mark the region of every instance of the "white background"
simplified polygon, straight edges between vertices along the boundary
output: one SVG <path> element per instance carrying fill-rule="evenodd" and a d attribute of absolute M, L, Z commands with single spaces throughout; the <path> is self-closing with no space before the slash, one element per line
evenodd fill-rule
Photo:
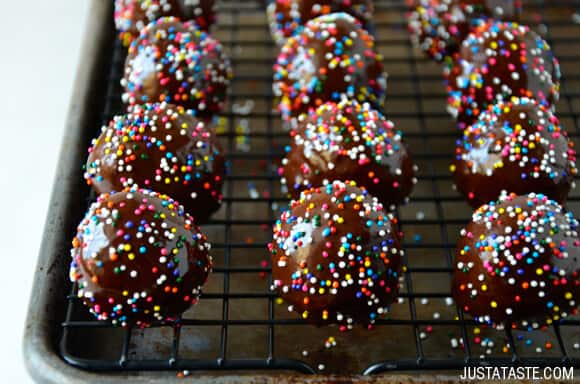
<path fill-rule="evenodd" d="M 51 189 L 67 111 L 82 42 L 90 0 L 2 0 L 0 10 L 0 133 L 0 265 L 1 270 L 0 287 L 0 383 L 30 383 L 31 379 L 25 371 L 21 349 L 24 320 Z"/>

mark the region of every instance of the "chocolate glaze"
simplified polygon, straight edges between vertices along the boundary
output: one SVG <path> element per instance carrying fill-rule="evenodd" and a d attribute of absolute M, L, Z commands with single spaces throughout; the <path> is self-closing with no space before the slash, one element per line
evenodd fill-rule
<path fill-rule="evenodd" d="M 575 164 L 576 154 L 566 132 L 560 127 L 558 119 L 549 109 L 532 99 L 523 98 L 496 104 L 480 115 L 477 123 L 465 129 L 463 137 L 457 141 L 456 156 L 452 169 L 456 186 L 472 206 L 477 207 L 488 202 L 497 200 L 503 190 L 521 195 L 532 192 L 543 193 L 561 203 L 565 202 L 577 172 Z"/>
<path fill-rule="evenodd" d="M 115 11 L 114 15 L 116 27 L 119 33 L 119 37 L 127 47 L 133 40 L 139 36 L 139 32 L 149 23 L 161 17 L 172 16 L 176 17 L 183 21 L 192 21 L 202 30 L 207 31 L 216 21 L 215 0 L 200 0 L 192 2 L 184 0 L 115 0 Z"/>
<path fill-rule="evenodd" d="M 189 213 L 195 217 L 198 223 L 206 223 L 210 215 L 220 207 L 222 196 L 221 192 L 225 167 L 224 156 L 211 127 L 208 123 L 191 116 L 181 107 L 163 103 L 131 107 L 127 114 L 114 117 L 108 126 L 103 127 L 101 135 L 92 142 L 86 166 L 85 179 L 99 194 L 122 190 L 126 187 L 136 185 L 167 194 L 181 203 Z"/>
<path fill-rule="evenodd" d="M 413 40 L 427 55 L 440 62 L 457 52 L 461 43 L 467 36 L 471 29 L 479 25 L 488 19 L 513 21 L 518 20 L 521 12 L 521 0 L 415 0 L 411 6 L 411 11 L 408 16 L 408 26 Z"/>
<path fill-rule="evenodd" d="M 182 207 L 166 196 L 144 190 L 127 190 L 112 195 L 104 194 L 90 208 L 78 227 L 71 254 L 70 279 L 78 284 L 78 295 L 96 318 L 124 326 L 134 324 L 143 327 L 155 321 L 172 321 L 197 301 L 202 286 L 205 282 L 211 269 L 211 257 L 208 253 L 210 247 L 205 237 Z"/>
<path fill-rule="evenodd" d="M 528 27 L 514 23 L 506 23 L 489 21 L 474 30 L 463 42 L 459 52 L 456 56 L 452 65 L 445 69 L 449 99 L 449 110 L 452 115 L 457 117 L 459 129 L 463 129 L 476 121 L 479 114 L 490 105 L 501 99 L 508 99 L 513 96 L 534 98 L 546 105 L 551 105 L 559 99 L 559 82 L 561 77 L 559 65 L 548 44 Z"/>
<path fill-rule="evenodd" d="M 402 251 L 399 244 L 399 237 L 395 218 L 384 211 L 381 204 L 364 190 L 357 188 L 355 183 L 336 181 L 326 186 L 304 191 L 300 199 L 290 202 L 290 211 L 285 211 L 275 225 L 273 241 L 270 245 L 274 283 L 273 287 L 289 305 L 289 310 L 297 312 L 306 320 L 317 325 L 336 323 L 349 327 L 354 323 L 369 324 L 386 311 L 397 295 Z"/>
<path fill-rule="evenodd" d="M 382 57 L 375 51 L 374 40 L 355 18 L 345 13 L 334 13 L 325 16 L 321 16 L 308 22 L 304 30 L 299 35 L 289 38 L 282 49 L 274 66 L 274 94 L 280 98 L 279 109 L 285 121 L 316 108 L 326 101 L 339 101 L 345 98 L 355 99 L 361 102 L 367 101 L 374 104 L 383 105 L 386 88 L 386 80 L 383 70 Z"/>
<path fill-rule="evenodd" d="M 123 101 L 131 105 L 149 102 L 166 102 L 176 104 L 192 110 L 196 116 L 210 116 L 222 110 L 227 90 L 232 74 L 230 64 L 219 42 L 206 33 L 199 30 L 193 24 L 181 23 L 177 18 L 167 17 L 159 19 L 145 27 L 138 38 L 129 47 L 123 78 L 120 83 L 124 88 Z"/>
<path fill-rule="evenodd" d="M 286 185 L 291 197 L 295 199 L 299 197 L 301 191 L 328 183 L 333 180 L 353 180 L 360 186 L 365 187 L 370 194 L 376 197 L 387 207 L 393 207 L 405 201 L 409 195 L 416 181 L 413 162 L 402 140 L 402 132 L 395 129 L 394 124 L 367 103 L 361 104 L 352 100 L 346 100 L 339 103 L 327 102 L 308 115 L 304 114 L 298 118 L 297 130 L 291 132 L 292 144 L 279 172 L 282 177 L 282 184 Z"/>
<path fill-rule="evenodd" d="M 374 8 L 372 0 L 271 0 L 268 5 L 267 12 L 273 38 L 280 45 L 284 44 L 287 38 L 301 33 L 305 25 L 308 21 L 320 16 L 335 12 L 344 12 L 350 14 L 359 20 L 366 27 L 370 26 Z"/>
<path fill-rule="evenodd" d="M 578 235 L 578 221 L 558 204 L 543 195 L 530 194 L 526 196 L 503 196 L 500 201 L 491 205 L 484 205 L 474 212 L 472 222 L 462 231 L 457 246 L 452 292 L 457 304 L 479 322 L 524 328 L 537 328 L 577 313 L 578 299 L 580 295 L 580 241 Z"/>

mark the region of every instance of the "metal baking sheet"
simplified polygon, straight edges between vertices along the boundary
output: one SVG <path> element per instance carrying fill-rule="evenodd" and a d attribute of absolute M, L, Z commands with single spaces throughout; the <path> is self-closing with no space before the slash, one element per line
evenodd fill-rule
<path fill-rule="evenodd" d="M 90 139 L 97 133 L 103 119 L 119 110 L 118 91 L 110 70 L 120 58 L 111 57 L 115 39 L 112 21 L 112 1 L 93 0 L 71 107 L 29 309 L 24 343 L 25 359 L 32 376 L 40 382 L 64 383 L 129 381 L 137 383 L 178 382 L 177 373 L 189 368 L 191 381 L 256 382 L 388 382 L 453 380 L 466 360 L 510 363 L 514 353 L 501 351 L 507 341 L 505 333 L 482 329 L 457 320 L 458 310 L 448 302 L 450 261 L 459 230 L 467 221 L 471 211 L 452 188 L 448 167 L 457 134 L 446 111 L 440 68 L 410 46 L 404 22 L 404 8 L 401 1 L 376 1 L 376 36 L 389 76 L 387 115 L 401 128 L 421 170 L 411 203 L 401 208 L 399 213 L 405 233 L 408 269 L 403 286 L 402 300 L 373 331 L 358 328 L 342 334 L 336 327 L 317 328 L 302 323 L 269 293 L 267 242 L 271 239 L 270 224 L 285 201 L 274 171 L 287 138 L 279 118 L 272 110 L 271 67 L 278 50 L 268 36 L 265 13 L 256 2 L 221 1 L 220 23 L 214 33 L 228 49 L 236 70 L 228 110 L 220 119 L 220 134 L 225 148 L 229 149 L 230 171 L 224 190 L 227 201 L 211 223 L 203 228 L 214 245 L 216 272 L 211 276 L 200 303 L 183 316 L 191 321 L 180 329 L 176 347 L 175 330 L 170 326 L 131 331 L 96 325 L 79 303 L 67 299 L 71 287 L 67 277 L 70 240 L 91 196 L 81 172 Z M 536 2 L 531 3 L 524 19 L 551 41 L 564 73 L 563 96 L 557 108 L 563 123 L 577 142 L 580 132 L 580 71 L 575 54 L 580 46 L 580 25 L 573 24 L 573 2 Z M 559 359 L 563 351 L 557 347 L 560 338 L 568 356 L 578 360 L 580 353 L 573 345 L 580 342 L 579 326 L 562 326 L 559 335 L 552 329 L 526 334 L 512 333 L 519 359 Z M 567 207 L 579 213 L 580 194 L 574 192 Z M 469 345 L 469 353 L 452 345 L 462 337 Z M 360 376 L 377 371 L 375 363 L 386 362 L 379 370 L 393 371 L 374 376 Z M 333 336 L 337 344 L 328 350 L 323 342 Z M 316 370 L 320 375 L 302 375 L 295 370 L 301 367 L 303 371 Z M 62 327 L 66 324 L 90 323 L 81 327 Z M 422 370 L 427 367 L 441 367 L 436 371 Z"/>

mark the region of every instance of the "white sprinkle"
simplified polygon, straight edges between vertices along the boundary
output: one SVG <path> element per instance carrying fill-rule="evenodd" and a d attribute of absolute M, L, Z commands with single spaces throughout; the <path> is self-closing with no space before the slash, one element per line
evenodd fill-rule
<path fill-rule="evenodd" d="M 457 339 L 456 338 L 452 338 L 450 342 L 451 342 L 451 347 L 453 348 L 457 348 L 459 345 L 459 343 Z"/>

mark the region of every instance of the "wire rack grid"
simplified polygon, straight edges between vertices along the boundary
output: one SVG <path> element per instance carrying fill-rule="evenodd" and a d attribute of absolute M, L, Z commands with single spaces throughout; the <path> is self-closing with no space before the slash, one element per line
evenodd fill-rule
<path fill-rule="evenodd" d="M 219 6 L 220 23 L 214 33 L 228 49 L 235 72 L 227 110 L 220 118 L 219 135 L 228 153 L 229 173 L 226 178 L 223 207 L 203 229 L 212 241 L 216 266 L 199 304 L 184 314 L 179 325 L 157 324 L 147 329 L 116 328 L 91 319 L 71 288 L 60 344 L 61 355 L 69 364 L 92 371 L 215 370 L 269 370 L 314 373 L 322 369 L 318 362 L 324 360 L 328 373 L 375 374 L 387 371 L 407 371 L 459 369 L 466 365 L 569 365 L 580 368 L 580 326 L 579 319 L 569 319 L 546 330 L 524 333 L 508 329 L 501 331 L 480 328 L 449 301 L 453 251 L 459 230 L 469 219 L 471 211 L 452 187 L 448 166 L 457 132 L 445 110 L 445 98 L 440 69 L 412 47 L 406 32 L 404 1 L 375 1 L 375 21 L 377 48 L 384 56 L 389 79 L 386 113 L 403 131 L 420 170 L 419 180 L 410 203 L 399 210 L 407 254 L 401 299 L 388 318 L 378 320 L 374 331 L 356 330 L 338 335 L 333 327 L 315 328 L 287 313 L 269 290 L 271 275 L 266 245 L 271 236 L 271 224 L 287 199 L 281 191 L 275 170 L 288 140 L 277 113 L 272 109 L 271 70 L 278 48 L 271 42 L 262 2 L 220 1 Z M 558 114 L 575 142 L 580 136 L 580 24 L 572 16 L 580 7 L 580 1 L 527 1 L 523 20 L 547 39 L 561 62 L 564 78 Z M 122 111 L 119 82 L 126 53 L 118 42 L 111 41 L 111 60 L 103 118 L 92 127 L 96 136 L 101 124 Z M 320 345 L 330 334 L 340 340 L 338 349 L 326 351 Z M 567 206 L 578 213 L 580 194 L 573 193 Z M 500 352 L 490 347 L 491 343 L 504 345 Z M 95 197 L 87 190 L 86 200 L 92 201 Z M 351 363 L 346 367 L 342 363 L 347 357 Z"/>

